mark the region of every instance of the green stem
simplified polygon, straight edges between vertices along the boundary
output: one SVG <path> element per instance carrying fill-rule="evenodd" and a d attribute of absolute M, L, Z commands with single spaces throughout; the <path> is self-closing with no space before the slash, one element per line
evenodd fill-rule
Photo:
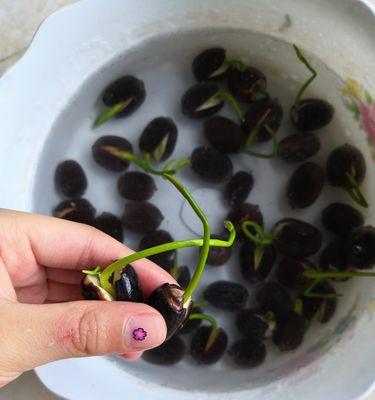
<path fill-rule="evenodd" d="M 174 173 L 176 173 L 178 170 L 183 168 L 190 163 L 190 159 L 191 158 L 187 157 L 182 159 L 181 160 L 176 162 L 173 166 L 169 172 L 167 169 L 163 169 L 163 173 L 171 173 L 171 171 Z"/>
<path fill-rule="evenodd" d="M 314 287 L 320 282 L 320 279 L 319 278 L 315 278 L 311 284 L 305 289 L 304 293 L 305 297 L 307 293 L 308 295 Z"/>
<path fill-rule="evenodd" d="M 241 228 L 244 234 L 252 241 L 256 244 L 261 245 L 267 245 L 272 243 L 274 239 L 272 235 L 265 234 L 264 228 L 255 222 L 253 221 L 245 221 L 241 224 Z M 256 236 L 249 231 L 248 226 L 253 227 L 257 234 Z"/>
<path fill-rule="evenodd" d="M 349 182 L 349 184 L 346 190 L 355 202 L 356 202 L 360 205 L 365 208 L 369 208 L 369 205 L 364 195 L 363 195 L 357 182 L 354 178 L 350 173 L 346 173 L 346 176 Z"/>
<path fill-rule="evenodd" d="M 207 219 L 204 213 L 198 204 L 187 189 L 173 176 L 165 173 L 163 177 L 170 181 L 176 188 L 186 199 L 197 215 L 200 219 L 202 223 L 203 227 L 203 243 L 201 251 L 199 260 L 194 272 L 193 276 L 189 284 L 184 293 L 184 304 L 192 296 L 201 278 L 208 256 L 210 245 L 210 227 Z"/>
<path fill-rule="evenodd" d="M 270 135 L 272 139 L 272 152 L 268 154 L 261 153 L 254 151 L 250 149 L 257 135 L 257 130 L 254 130 L 250 135 L 245 145 L 244 152 L 245 152 L 250 155 L 261 158 L 272 158 L 277 156 L 279 152 L 279 145 L 277 140 L 276 135 L 272 128 L 267 124 L 263 125 L 267 131 Z"/>
<path fill-rule="evenodd" d="M 302 315 L 303 311 L 303 304 L 301 299 L 299 298 L 297 298 L 295 302 L 294 311 L 296 313 L 300 315 Z"/>
<path fill-rule="evenodd" d="M 215 97 L 223 98 L 228 101 L 236 113 L 238 118 L 239 122 L 242 123 L 244 119 L 244 115 L 242 111 L 237 102 L 233 96 L 227 92 L 223 91 L 218 91 L 215 95 Z"/>
<path fill-rule="evenodd" d="M 150 161 L 151 156 L 149 153 L 145 153 L 143 159 L 134 155 L 130 152 L 122 150 L 112 146 L 103 146 L 101 149 L 121 159 L 129 161 L 133 163 L 146 172 L 155 175 L 163 176 L 165 174 L 174 174 L 180 169 L 186 166 L 190 162 L 190 158 L 186 158 L 182 159 L 175 164 L 170 170 L 165 170 L 170 167 L 170 162 L 167 163 L 165 167 L 161 170 L 156 170 L 151 166 Z"/>
<path fill-rule="evenodd" d="M 375 273 L 369 272 L 352 271 L 344 272 L 321 272 L 310 270 L 304 272 L 304 276 L 308 277 L 309 278 L 317 279 L 322 280 L 320 279 L 340 278 L 361 277 L 375 277 Z"/>
<path fill-rule="evenodd" d="M 204 350 L 205 352 L 209 350 L 209 349 L 212 345 L 216 337 L 218 329 L 218 326 L 216 320 L 212 317 L 204 314 L 198 313 L 194 313 L 189 316 L 189 320 L 204 320 L 210 323 L 212 328 L 206 344 Z"/>
<path fill-rule="evenodd" d="M 318 298 L 325 299 L 323 298 L 329 299 L 338 298 L 342 296 L 342 294 L 336 294 L 316 293 L 312 293 L 312 289 L 320 282 L 321 278 L 315 278 L 311 284 L 307 287 L 304 292 L 304 296 L 310 298 Z"/>
<path fill-rule="evenodd" d="M 192 239 L 188 240 L 171 242 L 156 246 L 134 253 L 116 261 L 105 268 L 101 274 L 99 275 L 101 287 L 112 295 L 114 294 L 114 290 L 109 280 L 113 274 L 119 269 L 140 259 L 165 252 L 175 250 L 180 248 L 195 247 L 202 247 L 204 241 L 201 239 Z M 235 231 L 231 221 L 225 221 L 226 227 L 230 233 L 229 239 L 225 241 L 217 239 L 210 239 L 209 246 L 226 247 L 232 246 L 235 238 Z"/>
<path fill-rule="evenodd" d="M 203 301 L 197 302 L 198 301 L 193 301 L 193 308 L 196 307 L 202 307 L 207 305 L 208 303 L 207 301 Z"/>
<path fill-rule="evenodd" d="M 104 109 L 98 116 L 95 120 L 93 124 L 94 129 L 100 126 L 120 113 L 132 100 L 132 97 L 131 99 L 124 102 L 120 102 L 109 108 Z"/>
<path fill-rule="evenodd" d="M 334 294 L 316 293 L 307 293 L 309 294 L 304 294 L 305 297 L 313 298 L 328 299 L 336 299 L 343 296 L 341 295 L 343 294 L 336 293 L 338 294 Z"/>
<path fill-rule="evenodd" d="M 212 317 L 208 315 L 200 313 L 191 313 L 188 319 L 191 320 L 204 320 L 209 322 L 214 329 L 216 329 L 218 328 L 216 320 Z"/>
<path fill-rule="evenodd" d="M 87 275 L 100 275 L 102 271 L 101 267 L 98 266 L 93 269 L 91 270 L 82 270 L 82 274 L 83 273 Z"/>
<path fill-rule="evenodd" d="M 293 43 L 293 47 L 298 58 L 307 68 L 312 74 L 312 75 L 302 86 L 298 92 L 295 101 L 295 111 L 298 112 L 301 100 L 303 94 L 307 88 L 317 76 L 317 74 L 316 70 L 312 67 L 299 48 L 294 44 Z"/>

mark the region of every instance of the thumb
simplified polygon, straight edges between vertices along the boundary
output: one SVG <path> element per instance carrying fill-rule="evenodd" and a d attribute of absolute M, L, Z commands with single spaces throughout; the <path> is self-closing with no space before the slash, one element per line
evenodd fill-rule
<path fill-rule="evenodd" d="M 138 352 L 160 345 L 166 338 L 166 324 L 160 313 L 148 305 L 139 303 L 88 301 L 79 301 L 67 303 L 39 305 L 34 305 L 15 303 L 8 303 L 0 307 L 0 318 L 7 324 L 0 324 L 0 371 L 10 371 L 20 373 L 45 363 L 56 360 L 65 358 L 111 354 L 121 354 L 129 352 Z"/>

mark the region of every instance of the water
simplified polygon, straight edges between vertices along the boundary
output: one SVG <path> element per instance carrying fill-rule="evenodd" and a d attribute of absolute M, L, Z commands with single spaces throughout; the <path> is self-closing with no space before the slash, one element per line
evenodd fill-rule
<path fill-rule="evenodd" d="M 284 119 L 277 135 L 279 139 L 295 132 L 289 121 L 288 114 L 298 87 L 309 75 L 308 71 L 298 62 L 290 46 L 270 38 L 247 31 L 224 30 L 219 32 L 193 32 L 178 36 L 163 37 L 148 42 L 115 60 L 93 76 L 78 90 L 76 96 L 56 122 L 40 162 L 34 193 L 34 211 L 49 215 L 52 209 L 60 200 L 53 187 L 53 175 L 55 167 L 62 159 L 73 158 L 80 162 L 87 174 L 89 186 L 85 196 L 95 205 L 98 214 L 106 210 L 121 217 L 125 202 L 117 193 L 116 185 L 119 174 L 106 171 L 94 163 L 91 154 L 91 146 L 100 135 L 113 134 L 129 138 L 137 153 L 138 139 L 143 129 L 150 120 L 159 116 L 172 117 L 178 126 L 178 141 L 173 157 L 177 159 L 188 156 L 195 147 L 207 144 L 203 136 L 202 121 L 191 121 L 180 112 L 180 101 L 182 94 L 195 83 L 189 66 L 195 54 L 208 47 L 219 45 L 225 47 L 229 58 L 239 58 L 262 70 L 268 78 L 268 91 L 280 100 L 284 110 Z M 233 391 L 261 385 L 274 379 L 289 361 L 304 354 L 306 347 L 315 342 L 317 334 L 322 336 L 334 325 L 334 320 L 326 326 L 317 326 L 308 332 L 303 346 L 293 353 L 282 354 L 269 342 L 267 361 L 259 368 L 245 371 L 233 369 L 227 356 L 214 366 L 204 369 L 198 367 L 188 358 L 176 366 L 167 370 L 144 363 L 128 363 L 121 361 L 121 368 L 142 379 L 181 389 L 189 389 L 193 381 L 195 390 L 214 391 Z M 296 166 L 287 165 L 278 159 L 266 160 L 240 154 L 231 156 L 235 170 L 251 171 L 256 182 L 247 201 L 259 205 L 264 216 L 266 229 L 270 229 L 279 219 L 292 216 L 312 223 L 321 229 L 320 216 L 321 210 L 329 203 L 335 201 L 351 202 L 347 194 L 326 184 L 322 193 L 313 206 L 302 210 L 291 210 L 286 200 L 286 187 L 288 180 Z M 111 121 L 94 131 L 90 127 L 101 106 L 99 95 L 108 83 L 124 74 L 134 74 L 145 82 L 147 94 L 146 101 L 136 113 L 125 119 Z M 308 91 L 308 96 L 320 96 L 336 105 L 336 114 L 331 124 L 319 132 L 323 150 L 310 159 L 324 167 L 329 153 L 334 147 L 346 141 L 347 125 L 342 123 L 344 110 L 341 104 L 338 89 L 342 83 L 338 77 L 315 58 L 313 62 L 318 71 L 318 79 Z M 160 178 L 155 177 L 158 189 L 151 201 L 159 206 L 165 218 L 160 228 L 168 230 L 176 240 L 195 237 L 200 228 L 198 219 L 184 205 L 184 201 L 174 188 Z M 228 211 L 220 196 L 223 185 L 208 184 L 198 179 L 188 167 L 177 175 L 197 198 L 203 209 L 207 211 L 215 233 L 220 229 Z M 196 301 L 201 299 L 201 291 L 208 284 L 219 279 L 227 279 L 244 284 L 239 272 L 237 248 L 228 263 L 222 267 L 207 267 L 200 287 L 195 296 Z M 220 325 L 227 331 L 231 344 L 238 336 L 234 324 L 234 315 L 207 307 L 205 312 L 216 317 Z M 193 269 L 197 262 L 198 249 L 182 250 L 179 255 L 181 265 L 188 265 Z M 136 250 L 141 237 L 125 231 L 125 243 Z M 352 300 L 348 297 L 340 301 L 340 309 L 336 319 L 350 307 Z M 220 114 L 236 119 L 233 111 L 227 104 Z M 246 285 L 252 300 L 255 286 Z M 269 143 L 259 146 L 259 151 L 268 151 Z M 350 290 L 352 283 L 340 284 Z"/>

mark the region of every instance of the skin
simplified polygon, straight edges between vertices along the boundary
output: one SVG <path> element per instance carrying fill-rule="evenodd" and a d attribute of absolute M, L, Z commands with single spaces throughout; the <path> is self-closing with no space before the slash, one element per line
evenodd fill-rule
<path fill-rule="evenodd" d="M 154 309 L 144 304 L 136 303 L 93 301 L 82 301 L 80 283 L 83 275 L 80 270 L 97 266 L 106 266 L 114 260 L 131 254 L 133 251 L 109 236 L 89 226 L 59 219 L 0 209 L 0 321 L 7 322 L 0 324 L 0 388 L 15 379 L 24 372 L 46 363 L 60 359 L 109 354 L 117 354 L 129 360 L 138 359 L 144 350 L 157 346 L 164 341 L 166 334 L 166 326 L 162 316 Z M 162 269 L 150 261 L 143 258 L 133 264 L 141 283 L 146 298 L 156 288 L 166 282 L 175 283 L 174 279 Z M 148 340 L 140 341 L 133 340 L 130 333 L 138 323 L 148 328 Z"/>

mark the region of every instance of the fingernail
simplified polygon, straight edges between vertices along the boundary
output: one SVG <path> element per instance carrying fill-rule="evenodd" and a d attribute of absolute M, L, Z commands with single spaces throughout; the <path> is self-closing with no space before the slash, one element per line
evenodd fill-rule
<path fill-rule="evenodd" d="M 158 346 L 165 340 L 166 334 L 166 325 L 162 315 L 155 313 L 144 313 L 130 317 L 127 322 L 124 329 L 124 339 L 126 351 L 137 351 L 149 349 Z"/>

